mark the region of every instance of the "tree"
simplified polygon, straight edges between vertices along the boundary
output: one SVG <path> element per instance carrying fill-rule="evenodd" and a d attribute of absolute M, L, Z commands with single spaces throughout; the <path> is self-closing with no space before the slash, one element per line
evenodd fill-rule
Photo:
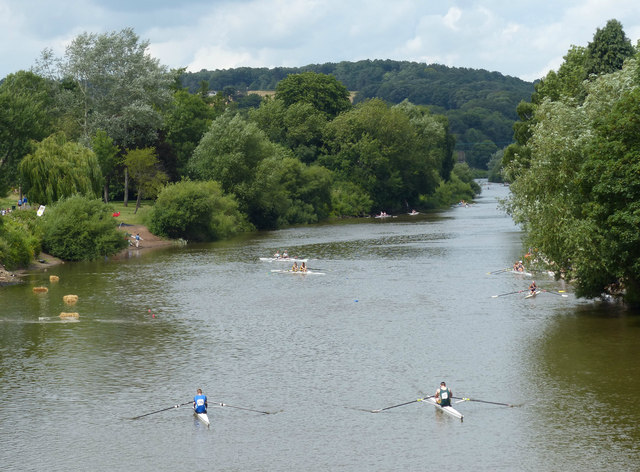
<path fill-rule="evenodd" d="M 187 163 L 200 140 L 210 125 L 215 115 L 215 111 L 198 95 L 193 95 L 184 90 L 180 90 L 174 93 L 172 102 L 166 111 L 165 118 L 166 140 L 170 145 L 176 157 L 177 171 L 180 176 L 185 175 Z"/>
<path fill-rule="evenodd" d="M 154 148 L 145 148 L 141 149 L 128 150 L 124 158 L 124 164 L 128 170 L 130 176 L 137 186 L 137 197 L 136 206 L 134 213 L 139 209 L 143 194 L 148 197 L 153 197 L 158 194 L 162 187 L 168 180 L 166 174 L 159 169 L 159 163 Z"/>
<path fill-rule="evenodd" d="M 171 73 L 155 59 L 146 54 L 149 42 L 140 40 L 130 27 L 120 31 L 102 34 L 82 33 L 74 39 L 67 48 L 65 55 L 56 71 L 59 77 L 75 83 L 74 93 L 80 105 L 78 118 L 86 142 L 99 129 L 104 130 L 120 148 L 140 148 L 155 144 L 158 130 L 162 124 L 161 110 L 165 108 L 170 101 L 175 72 Z"/>
<path fill-rule="evenodd" d="M 587 61 L 587 74 L 607 74 L 621 69 L 625 60 L 633 55 L 635 51 L 630 41 L 626 36 L 620 22 L 611 18 L 603 29 L 598 28 L 594 34 L 593 41 L 588 44 L 587 49 L 588 60 Z"/>
<path fill-rule="evenodd" d="M 32 143 L 36 141 L 40 141 L 49 135 L 54 128 L 50 87 L 46 80 L 30 72 L 21 71 L 8 75 L 0 84 L 0 194 L 5 196 L 9 186 L 18 185 L 18 166 L 24 156 L 33 150 Z"/>
<path fill-rule="evenodd" d="M 640 224 L 640 193 L 638 156 L 640 152 L 640 84 L 638 80 L 638 60 L 627 60 L 621 71 L 600 75 L 585 86 L 586 96 L 583 104 L 548 100 L 543 101 L 536 110 L 535 125 L 526 147 L 532 155 L 527 166 L 522 166 L 518 160 L 513 160 L 507 169 L 515 179 L 511 186 L 512 196 L 507 207 L 516 222 L 522 224 L 527 234 L 527 245 L 536 248 L 555 272 L 575 281 L 576 295 L 591 298 L 604 294 L 622 295 L 629 304 L 640 306 L 640 239 L 637 229 Z"/>
<path fill-rule="evenodd" d="M 332 76 L 310 72 L 304 72 L 299 74 L 291 74 L 279 82 L 276 88 L 276 98 L 283 100 L 287 107 L 295 103 L 302 102 L 311 104 L 317 110 L 323 113 L 328 117 L 332 117 L 336 116 L 343 111 L 348 110 L 351 106 L 348 89 Z"/>
<path fill-rule="evenodd" d="M 122 234 L 117 229 L 117 223 L 112 216 L 112 209 L 98 199 L 94 199 L 79 195 L 75 195 L 61 200 L 46 211 L 42 217 L 43 233 L 43 250 L 56 257 L 69 261 L 90 260 L 114 254 L 128 244 Z"/>
<path fill-rule="evenodd" d="M 99 195 L 102 181 L 99 163 L 94 152 L 78 143 L 68 141 L 63 133 L 57 133 L 36 144 L 34 152 L 26 156 L 19 165 L 19 170 L 28 196 L 31 201 L 46 205 L 68 196 L 79 194 L 94 198 Z"/>
<path fill-rule="evenodd" d="M 246 221 L 246 216 L 239 212 L 237 203 L 232 196 L 224 194 L 219 184 L 213 181 L 197 182 L 187 180 L 167 185 L 160 193 L 156 202 L 151 210 L 149 228 L 153 233 L 172 238 L 181 238 L 198 241 L 211 241 L 226 238 L 238 232 L 251 229 L 251 225 Z"/>
<path fill-rule="evenodd" d="M 318 162 L 336 173 L 337 179 L 352 182 L 366 191 L 377 209 L 391 209 L 415 205 L 418 201 L 419 195 L 433 192 L 439 181 L 437 160 L 432 153 L 437 154 L 444 149 L 427 144 L 445 141 L 445 132 L 437 121 L 429 121 L 429 127 L 423 128 L 417 125 L 419 118 L 412 121 L 402 107 L 389 107 L 380 100 L 372 100 L 358 105 L 352 110 L 338 116 L 327 125 L 325 134 L 326 154 L 320 158 Z"/>
<path fill-rule="evenodd" d="M 115 145 L 110 137 L 103 130 L 98 130 L 91 140 L 91 145 L 99 163 L 104 183 L 103 192 L 103 199 L 105 203 L 108 203 L 109 197 L 109 182 L 114 173 L 119 162 L 119 150 Z"/>

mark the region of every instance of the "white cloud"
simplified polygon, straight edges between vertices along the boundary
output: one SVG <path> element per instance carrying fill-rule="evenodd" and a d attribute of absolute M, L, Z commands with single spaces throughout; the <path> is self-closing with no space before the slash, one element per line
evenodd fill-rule
<path fill-rule="evenodd" d="M 138 35 L 151 43 L 149 52 L 170 68 L 187 67 L 192 70 L 249 66 L 253 67 L 298 66 L 315 63 L 365 59 L 387 59 L 437 62 L 452 66 L 488 69 L 531 80 L 545 75 L 549 67 L 557 67 L 572 44 L 585 45 L 591 40 L 596 29 L 612 18 L 620 20 L 634 45 L 640 36 L 640 10 L 632 0 L 568 0 L 560 2 L 497 0 L 452 0 L 448 2 L 417 0 L 399 0 L 391 3 L 381 0 L 186 0 L 178 4 L 169 0 L 70 0 L 66 2 L 45 2 L 41 0 L 0 0 L 0 78 L 11 72 L 31 67 L 42 49 L 49 46 L 59 55 L 63 55 L 65 44 L 82 31 L 100 33 L 133 27 Z"/>

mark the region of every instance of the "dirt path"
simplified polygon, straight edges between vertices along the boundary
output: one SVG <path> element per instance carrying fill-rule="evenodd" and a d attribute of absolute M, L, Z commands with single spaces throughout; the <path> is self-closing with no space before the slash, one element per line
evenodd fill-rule
<path fill-rule="evenodd" d="M 119 230 L 131 236 L 128 238 L 133 244 L 121 251 L 116 257 L 125 255 L 129 255 L 132 250 L 139 251 L 170 246 L 174 244 L 171 240 L 166 240 L 152 234 L 145 225 L 124 225 L 119 227 Z M 135 247 L 135 234 L 139 234 L 141 239 L 139 247 Z"/>

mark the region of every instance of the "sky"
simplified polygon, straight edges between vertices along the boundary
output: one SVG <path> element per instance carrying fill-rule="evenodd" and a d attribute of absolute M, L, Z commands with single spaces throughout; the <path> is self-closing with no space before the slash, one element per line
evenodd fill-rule
<path fill-rule="evenodd" d="M 635 0 L 271 0 L 0 0 L 0 79 L 8 74 L 33 67 L 44 49 L 51 49 L 58 58 L 64 56 L 66 46 L 78 35 L 84 33 L 108 33 L 132 27 L 141 40 L 150 41 L 148 53 L 169 68 L 186 67 L 188 71 L 226 69 L 240 67 L 296 67 L 312 64 L 369 59 L 404 60 L 493 71 L 531 81 L 541 78 L 550 70 L 557 70 L 571 45 L 587 46 L 598 28 L 603 28 L 611 18 L 620 21 L 628 38 L 635 46 L 640 38 L 640 8 Z"/>

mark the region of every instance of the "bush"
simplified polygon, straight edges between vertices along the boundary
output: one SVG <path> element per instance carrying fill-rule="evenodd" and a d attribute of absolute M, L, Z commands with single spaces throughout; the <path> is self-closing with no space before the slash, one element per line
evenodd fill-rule
<path fill-rule="evenodd" d="M 114 254 L 126 246 L 127 242 L 117 228 L 117 223 L 112 216 L 112 208 L 99 200 L 77 195 L 59 201 L 49 208 L 42 217 L 43 233 L 43 248 L 47 253 L 68 261 L 90 260 Z"/>
<path fill-rule="evenodd" d="M 226 238 L 239 232 L 253 229 L 243 214 L 238 209 L 238 205 L 234 197 L 223 194 L 220 184 L 214 181 L 193 181 L 186 180 L 168 185 L 161 191 L 156 202 L 149 215 L 149 228 L 152 233 L 171 238 L 179 238 L 198 241 L 211 241 Z"/>
<path fill-rule="evenodd" d="M 337 217 L 344 216 L 363 216 L 369 213 L 373 204 L 373 200 L 369 197 L 368 193 L 356 184 L 349 182 L 344 181 L 340 182 L 336 182 L 331 191 L 331 201 L 332 209 L 331 216 Z"/>
<path fill-rule="evenodd" d="M 0 217 L 0 263 L 10 270 L 22 267 L 27 267 L 33 259 L 41 250 L 37 227 L 36 216 L 35 212 L 31 211 L 17 211 L 7 215 Z"/>

